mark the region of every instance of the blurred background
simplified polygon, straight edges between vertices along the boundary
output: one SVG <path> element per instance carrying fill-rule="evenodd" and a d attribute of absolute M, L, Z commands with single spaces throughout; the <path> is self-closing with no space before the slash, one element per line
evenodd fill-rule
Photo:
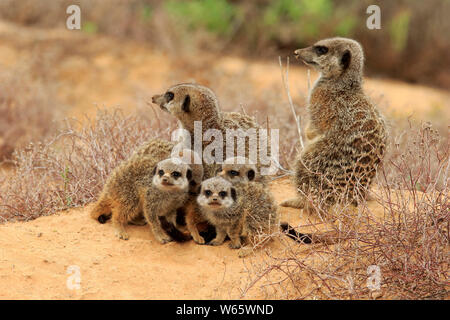
<path fill-rule="evenodd" d="M 298 135 L 291 127 L 295 124 L 281 79 L 280 56 L 285 68 L 290 56 L 289 83 L 296 112 L 304 117 L 308 87 L 318 76 L 293 58 L 293 51 L 327 37 L 340 36 L 354 38 L 363 45 L 366 57 L 366 92 L 390 120 L 411 118 L 433 122 L 443 136 L 448 135 L 450 74 L 450 1 L 442 0 L 421 1 L 289 0 L 194 0 L 190 1 L 172 0 L 0 0 L 0 160 L 10 160 L 14 151 L 31 143 L 49 139 L 65 125 L 63 119 L 75 118 L 79 125 L 95 118 L 99 109 L 119 110 L 125 115 L 137 115 L 152 134 L 170 135 L 150 121 L 163 118 L 165 128 L 171 128 L 176 123 L 150 104 L 151 95 L 163 92 L 171 85 L 182 82 L 196 82 L 210 87 L 217 93 L 222 109 L 246 112 L 256 117 L 260 124 L 280 129 L 284 144 L 280 147 L 282 164 L 289 167 L 298 149 Z M 74 3 L 81 8 L 81 30 L 68 30 L 65 23 L 69 15 L 65 10 Z M 381 8 L 381 29 L 368 30 L 366 7 L 375 3 Z"/>
<path fill-rule="evenodd" d="M 82 14 L 82 33 L 93 35 L 104 35 L 146 43 L 168 53 L 176 55 L 182 51 L 195 50 L 231 54 L 254 58 L 271 58 L 275 56 L 291 54 L 296 48 L 307 46 L 322 38 L 333 36 L 351 37 L 361 42 L 365 49 L 367 60 L 366 69 L 369 76 L 386 76 L 414 83 L 420 83 L 450 89 L 450 54 L 450 2 L 445 0 L 418 1 L 410 0 L 389 1 L 323 0 L 194 0 L 190 1 L 174 0 L 163 1 L 157 0 L 44 0 L 40 1 L 26 0 L 1 0 L 0 5 L 0 18 L 28 27 L 53 28 L 64 28 L 67 15 L 65 9 L 71 4 L 79 4 Z M 366 7 L 376 3 L 381 9 L 381 30 L 366 29 Z"/>

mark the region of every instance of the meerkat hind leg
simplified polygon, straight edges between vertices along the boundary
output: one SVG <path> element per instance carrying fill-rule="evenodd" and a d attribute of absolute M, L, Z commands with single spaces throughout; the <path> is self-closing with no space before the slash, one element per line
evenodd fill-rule
<path fill-rule="evenodd" d="M 120 239 L 127 240 L 129 239 L 129 236 L 125 229 L 125 227 L 127 224 L 127 217 L 122 211 L 120 208 L 113 208 L 112 211 L 112 221 L 116 236 Z"/>
<path fill-rule="evenodd" d="M 301 209 L 305 207 L 305 199 L 301 197 L 295 197 L 297 198 L 292 198 L 281 202 L 280 205 L 280 206 L 284 207 L 288 207 Z"/>

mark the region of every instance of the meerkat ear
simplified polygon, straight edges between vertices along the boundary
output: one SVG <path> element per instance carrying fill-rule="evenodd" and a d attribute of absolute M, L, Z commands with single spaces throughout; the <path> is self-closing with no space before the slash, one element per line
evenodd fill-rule
<path fill-rule="evenodd" d="M 233 187 L 232 186 L 230 190 L 231 192 L 231 196 L 236 203 L 236 201 L 237 197 L 235 188 Z"/>
<path fill-rule="evenodd" d="M 156 165 L 153 169 L 152 174 L 153 175 L 157 174 L 156 173 L 157 167 Z"/>
<path fill-rule="evenodd" d="M 343 67 L 344 71 L 345 70 L 349 67 L 351 60 L 351 54 L 349 50 L 345 50 L 341 58 L 341 63 Z"/>
<path fill-rule="evenodd" d="M 190 106 L 190 96 L 188 95 L 187 94 L 183 102 L 182 109 L 185 112 L 189 112 Z"/>
<path fill-rule="evenodd" d="M 191 181 L 192 179 L 192 170 L 190 169 L 188 169 L 186 173 L 186 177 L 188 181 Z"/>
<path fill-rule="evenodd" d="M 247 172 L 247 176 L 249 180 L 250 181 L 254 180 L 255 176 L 255 171 L 252 169 L 251 169 Z"/>

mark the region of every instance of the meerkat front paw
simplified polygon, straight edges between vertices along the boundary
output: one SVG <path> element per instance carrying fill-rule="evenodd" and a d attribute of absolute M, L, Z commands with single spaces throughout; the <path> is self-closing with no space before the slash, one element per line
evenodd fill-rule
<path fill-rule="evenodd" d="M 165 244 L 169 242 L 173 241 L 173 238 L 168 235 L 164 235 L 162 236 L 156 236 L 156 240 L 162 244 Z"/>
<path fill-rule="evenodd" d="M 193 239 L 196 243 L 201 245 L 205 244 L 205 241 L 203 237 L 199 235 L 198 237 L 193 237 Z"/>
<path fill-rule="evenodd" d="M 222 244 L 224 242 L 216 239 L 215 239 L 206 244 L 213 246 L 218 246 Z"/>
<path fill-rule="evenodd" d="M 231 249 L 237 249 L 241 248 L 241 244 L 239 243 L 230 243 L 229 246 Z"/>
<path fill-rule="evenodd" d="M 119 239 L 128 240 L 129 238 L 129 236 L 127 232 L 125 231 L 121 231 L 117 230 L 115 233 L 116 235 Z"/>

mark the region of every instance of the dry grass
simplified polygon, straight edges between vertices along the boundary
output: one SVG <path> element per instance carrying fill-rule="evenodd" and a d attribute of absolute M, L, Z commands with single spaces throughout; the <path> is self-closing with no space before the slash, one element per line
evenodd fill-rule
<path fill-rule="evenodd" d="M 125 116 L 119 111 L 109 112 L 99 110 L 96 119 L 86 119 L 83 124 L 75 120 L 66 120 L 61 130 L 56 134 L 43 142 L 32 143 L 14 153 L 13 159 L 14 169 L 8 174 L 0 176 L 0 217 L 3 221 L 10 220 L 26 220 L 74 207 L 82 206 L 94 201 L 111 171 L 117 166 L 119 162 L 129 157 L 135 148 L 152 137 L 163 137 L 167 139 L 171 130 L 171 122 L 154 117 L 155 113 L 148 107 L 144 110 L 139 110 L 131 116 Z"/>
<path fill-rule="evenodd" d="M 300 246 L 284 240 L 284 253 L 280 256 L 275 256 L 268 252 L 262 262 L 252 264 L 249 270 L 249 281 L 247 286 L 243 288 L 243 295 L 253 287 L 258 286 L 266 291 L 269 298 L 310 299 L 367 299 L 380 297 L 391 299 L 442 299 L 448 297 L 449 275 L 448 249 L 449 245 L 449 231 L 450 157 L 448 139 L 439 136 L 428 123 L 418 128 L 413 127 L 396 135 L 394 141 L 400 142 L 387 158 L 384 167 L 380 169 L 373 194 L 377 204 L 376 210 L 366 202 L 361 202 L 357 209 L 345 208 L 334 208 L 333 213 L 338 217 L 330 233 L 337 237 L 337 243 L 326 245 Z M 374 290 L 368 289 L 368 281 L 374 280 L 370 267 L 380 268 L 380 288 Z M 308 227 L 323 232 L 323 224 Z"/>
<path fill-rule="evenodd" d="M 14 70 L 14 72 L 8 72 L 4 71 L 0 73 L 0 162 L 10 158 L 14 150 L 24 146 L 31 141 L 38 141 L 43 139 L 55 129 L 54 120 L 63 112 L 63 108 L 55 101 L 52 87 L 44 82 L 32 79 L 27 70 Z M 58 104 L 58 109 L 53 107 Z"/>

